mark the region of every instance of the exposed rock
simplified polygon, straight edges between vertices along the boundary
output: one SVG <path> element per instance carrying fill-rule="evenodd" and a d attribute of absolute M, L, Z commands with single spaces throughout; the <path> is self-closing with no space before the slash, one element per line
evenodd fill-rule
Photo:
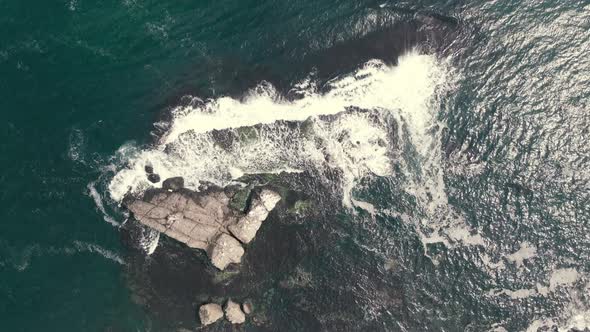
<path fill-rule="evenodd" d="M 215 241 L 210 247 L 208 255 L 211 259 L 212 264 L 218 268 L 218 269 L 223 270 L 231 263 L 240 263 L 242 257 L 244 253 L 244 250 L 241 245 L 240 242 L 228 234 L 222 233 Z"/>
<path fill-rule="evenodd" d="M 147 177 L 149 181 L 153 183 L 157 183 L 160 182 L 160 176 L 158 174 L 154 173 L 149 173 Z"/>
<path fill-rule="evenodd" d="M 253 311 L 253 305 L 251 301 L 250 300 L 246 300 L 242 305 L 242 309 L 245 314 L 248 315 L 252 313 Z"/>
<path fill-rule="evenodd" d="M 229 299 L 225 307 L 225 315 L 228 320 L 233 324 L 241 324 L 245 322 L 245 315 L 240 306 L 238 303 L 234 302 L 230 299 Z"/>
<path fill-rule="evenodd" d="M 231 225 L 228 228 L 233 235 L 242 242 L 246 244 L 250 242 L 255 236 L 262 223 L 267 217 L 269 213 L 276 205 L 281 198 L 278 194 L 273 191 L 266 189 L 264 189 L 252 199 L 250 209 L 246 215 L 240 218 L 237 224 Z"/>
<path fill-rule="evenodd" d="M 206 250 L 214 266 L 222 270 L 232 263 L 239 263 L 244 253 L 241 243 L 230 235 L 230 229 L 236 238 L 245 243 L 251 242 L 262 222 L 281 198 L 278 194 L 268 189 L 264 189 L 254 195 L 250 209 L 247 214 L 230 207 L 230 198 L 236 193 L 217 187 L 209 187 L 207 191 L 197 192 L 180 188 L 184 182 L 182 178 L 172 178 L 164 181 L 163 189 L 153 189 L 146 192 L 142 200 L 130 198 L 124 201 L 124 205 L 132 212 L 134 218 L 141 223 L 186 244 L 190 247 Z"/>
<path fill-rule="evenodd" d="M 223 312 L 221 307 L 219 304 L 212 303 L 203 305 L 199 309 L 199 317 L 202 325 L 209 325 L 216 322 L 223 317 Z"/>
<path fill-rule="evenodd" d="M 169 178 L 164 181 L 162 185 L 162 188 L 166 190 L 170 190 L 175 191 L 184 188 L 184 179 L 181 177 L 172 177 L 174 178 Z"/>
<path fill-rule="evenodd" d="M 132 201 L 127 207 L 138 221 L 193 248 L 207 249 L 214 238 L 218 237 L 228 223 L 235 222 L 235 217 L 231 216 L 224 203 L 223 192 L 195 199 L 188 193 L 161 191 L 157 191 L 149 201 L 137 200 Z"/>
<path fill-rule="evenodd" d="M 149 165 L 145 165 L 144 169 L 147 174 L 151 174 L 155 172 L 154 171 L 153 166 Z"/>

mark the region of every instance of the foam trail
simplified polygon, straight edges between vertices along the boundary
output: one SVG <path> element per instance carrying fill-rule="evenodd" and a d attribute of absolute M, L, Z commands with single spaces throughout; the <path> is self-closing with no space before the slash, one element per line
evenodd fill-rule
<path fill-rule="evenodd" d="M 319 120 L 317 116 L 337 114 L 352 106 L 363 109 L 380 110 L 384 118 L 393 115 L 403 118 L 412 135 L 412 141 L 419 153 L 427 153 L 431 146 L 431 135 L 427 132 L 437 111 L 430 106 L 437 90 L 446 83 L 446 65 L 432 56 L 413 51 L 399 58 L 398 66 L 390 67 L 377 60 L 370 61 L 351 74 L 336 78 L 327 83 L 327 93 L 319 93 L 310 79 L 294 87 L 302 98 L 294 101 L 288 101 L 282 98 L 270 84 L 263 83 L 251 91 L 241 100 L 223 97 L 203 103 L 199 106 L 181 107 L 174 110 L 171 127 L 157 146 L 137 152 L 127 146 L 118 153 L 129 153 L 126 164 L 130 166 L 120 170 L 110 182 L 109 191 L 113 200 L 120 201 L 128 191 L 139 192 L 153 186 L 145 177 L 144 166 L 150 163 L 163 179 L 172 176 L 183 176 L 189 188 L 196 189 L 200 179 L 226 186 L 238 174 L 305 170 L 310 168 L 321 169 L 327 166 L 342 170 L 344 179 L 342 185 L 344 203 L 352 207 L 350 193 L 357 179 L 372 174 L 383 176 L 391 175 L 387 124 L 373 119 L 365 114 L 352 114 L 341 117 L 334 123 Z M 266 125 L 256 131 L 255 138 L 247 144 L 243 142 L 227 151 L 220 147 L 213 134 L 214 130 L 232 129 L 262 124 Z M 307 140 L 304 135 L 290 137 L 277 121 L 284 120 L 302 121 L 310 118 L 313 125 L 314 137 Z M 323 142 L 321 147 L 316 146 L 318 141 Z"/>
<path fill-rule="evenodd" d="M 102 247 L 93 243 L 89 243 L 80 241 L 74 241 L 74 245 L 77 250 L 81 252 L 85 252 L 96 253 L 107 259 L 122 265 L 126 262 L 116 253 Z"/>
<path fill-rule="evenodd" d="M 95 182 L 92 182 L 87 185 L 88 193 L 88 194 L 94 201 L 96 206 L 102 214 L 103 215 L 103 219 L 113 226 L 118 227 L 120 226 L 120 223 L 118 222 L 107 213 L 103 204 L 101 196 L 98 192 L 95 187 Z"/>

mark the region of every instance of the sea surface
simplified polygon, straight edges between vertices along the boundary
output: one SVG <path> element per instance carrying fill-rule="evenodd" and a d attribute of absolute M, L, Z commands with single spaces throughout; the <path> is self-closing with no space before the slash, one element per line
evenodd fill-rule
<path fill-rule="evenodd" d="M 214 331 L 590 331 L 590 1 L 540 0 L 502 1 L 399 1 L 101 0 L 50 0 L 44 1 L 0 0 L 0 311 L 0 331 L 174 331 L 203 330 L 197 316 L 198 306 L 209 301 L 252 300 L 255 311 L 241 328 L 222 321 L 207 329 Z M 216 272 L 203 252 L 188 249 L 163 235 L 152 254 L 132 248 L 123 228 L 129 215 L 119 206 L 125 194 L 140 194 L 151 186 L 143 169 L 149 164 L 163 177 L 182 176 L 192 190 L 204 181 L 223 186 L 244 175 L 280 178 L 290 196 L 267 219 L 240 265 L 228 273 Z M 219 146 L 219 134 L 252 132 L 245 140 Z"/>

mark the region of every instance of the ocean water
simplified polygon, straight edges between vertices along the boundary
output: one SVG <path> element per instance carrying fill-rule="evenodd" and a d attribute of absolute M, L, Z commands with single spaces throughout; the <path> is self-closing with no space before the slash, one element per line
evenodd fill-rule
<path fill-rule="evenodd" d="M 207 300 L 252 299 L 256 310 L 241 329 L 252 331 L 590 331 L 590 87 L 590 1 L 114 1 L 54 0 L 42 3 L 0 0 L 0 159 L 0 323 L 5 331 L 179 331 L 200 329 L 196 308 Z M 163 236 L 151 255 L 132 249 L 122 227 L 128 216 L 118 203 L 128 191 L 139 194 L 151 186 L 143 169 L 149 162 L 163 178 L 181 175 L 194 190 L 202 180 L 224 186 L 244 174 L 276 174 L 289 194 L 264 224 L 237 271 L 217 273 L 202 252 L 190 250 Z M 219 137 L 255 133 L 220 147 Z M 311 207 L 302 213 L 291 207 L 294 201 L 303 201 Z M 214 331 L 234 330 L 226 321 L 208 328 Z"/>

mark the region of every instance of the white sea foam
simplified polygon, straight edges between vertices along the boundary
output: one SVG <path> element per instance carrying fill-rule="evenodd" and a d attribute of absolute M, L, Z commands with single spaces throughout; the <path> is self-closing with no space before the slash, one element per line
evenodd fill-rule
<path fill-rule="evenodd" d="M 572 311 L 563 313 L 568 318 L 559 322 L 560 318 L 547 318 L 534 320 L 527 329 L 526 332 L 535 332 L 543 330 L 548 330 L 562 332 L 568 332 L 573 330 L 580 331 L 585 331 L 590 328 L 590 310 L 572 310 Z"/>
<path fill-rule="evenodd" d="M 202 108 L 179 108 L 174 111 L 175 115 L 172 128 L 164 139 L 168 143 L 175 140 L 182 133 L 192 130 L 198 133 L 208 132 L 214 129 L 234 128 L 264 123 L 271 123 L 278 120 L 304 120 L 311 116 L 334 114 L 342 111 L 348 106 L 355 106 L 368 109 L 381 108 L 392 110 L 402 109 L 403 115 L 411 118 L 410 124 L 413 128 L 412 132 L 421 132 L 428 126 L 433 114 L 428 105 L 437 88 L 445 80 L 445 72 L 442 64 L 432 55 L 420 55 L 415 51 L 399 58 L 399 66 L 389 67 L 376 60 L 370 61 L 352 74 L 334 79 L 328 83 L 329 91 L 324 94 L 318 93 L 312 83 L 300 84 L 295 87 L 306 97 L 293 101 L 287 101 L 281 98 L 270 84 L 264 83 L 254 89 L 241 101 L 228 97 L 224 97 L 207 102 Z"/>
<path fill-rule="evenodd" d="M 95 187 L 95 184 L 96 183 L 92 182 L 87 185 L 88 193 L 88 194 L 94 201 L 96 206 L 102 214 L 103 215 L 103 219 L 112 225 L 117 227 L 121 224 L 118 222 L 112 217 L 108 214 L 102 202 L 102 197 L 98 192 Z"/>
<path fill-rule="evenodd" d="M 493 297 L 502 296 L 506 296 L 512 299 L 523 299 L 537 294 L 537 291 L 534 289 L 519 289 L 515 290 L 503 289 L 492 289 L 492 290 L 488 292 L 488 296 L 495 296 Z"/>
<path fill-rule="evenodd" d="M 580 276 L 577 270 L 573 268 L 560 268 L 562 269 L 557 269 L 553 271 L 550 277 L 549 284 L 549 289 L 553 291 L 558 287 L 565 285 L 565 286 L 570 285 L 576 282 Z"/>
<path fill-rule="evenodd" d="M 586 310 L 581 310 L 572 312 L 570 317 L 566 323 L 564 330 L 570 331 L 574 329 L 580 331 L 584 331 L 590 329 L 590 309 Z"/>
<path fill-rule="evenodd" d="M 159 242 L 160 234 L 159 232 L 155 232 L 154 236 L 151 239 L 148 243 L 148 244 L 145 248 L 147 254 L 150 255 L 154 253 L 157 247 Z"/>
<path fill-rule="evenodd" d="M 507 259 L 515 263 L 517 267 L 521 267 L 524 261 L 524 260 L 533 258 L 537 255 L 537 251 L 536 247 L 531 244 L 527 242 L 520 243 L 520 249 L 512 254 L 506 256 Z"/>
<path fill-rule="evenodd" d="M 353 199 L 351 200 L 353 205 L 354 206 L 363 210 L 364 210 L 374 217 L 377 213 L 377 210 L 373 204 L 366 202 Z"/>
<path fill-rule="evenodd" d="M 30 245 L 22 249 L 17 250 L 10 248 L 13 267 L 20 272 L 27 270 L 35 257 L 41 257 L 45 255 L 66 255 L 70 256 L 79 254 L 80 253 L 95 253 L 107 259 L 122 265 L 126 264 L 121 256 L 117 253 L 93 243 L 86 242 L 75 240 L 73 242 L 73 246 L 57 247 L 50 246 L 48 247 L 44 247 L 38 244 Z"/>
<path fill-rule="evenodd" d="M 118 153 L 125 155 L 128 167 L 120 170 L 111 181 L 108 189 L 113 199 L 120 201 L 128 191 L 139 192 L 153 186 L 146 178 L 144 166 L 150 163 L 162 179 L 173 176 L 184 176 L 187 187 L 197 189 L 200 180 L 225 185 L 242 173 L 299 171 L 311 168 L 321 169 L 327 167 L 339 169 L 343 175 L 341 187 L 345 204 L 352 207 L 350 193 L 357 179 L 370 174 L 391 175 L 390 145 L 386 123 L 361 112 L 354 112 L 341 116 L 335 121 L 322 121 L 317 116 L 341 113 L 351 106 L 383 112 L 384 117 L 395 116 L 402 120 L 412 137 L 412 142 L 419 153 L 427 156 L 432 145 L 429 130 L 438 111 L 431 105 L 438 88 L 444 85 L 447 73 L 446 66 L 433 56 L 413 52 L 400 57 L 398 66 L 390 67 L 379 61 L 370 61 L 353 73 L 330 81 L 326 93 L 319 93 L 310 79 L 295 87 L 303 98 L 293 101 L 284 100 L 269 83 L 262 83 L 241 100 L 225 97 L 208 101 L 197 107 L 179 107 L 173 111 L 173 119 L 170 129 L 155 147 L 139 150 L 129 145 L 122 147 Z M 235 144 L 229 148 L 220 146 L 212 131 L 258 125 L 267 124 L 256 131 L 254 138 Z M 289 128 L 275 121 L 292 120 L 302 121 L 309 118 L 313 132 L 312 137 L 299 133 L 289 133 Z"/>
<path fill-rule="evenodd" d="M 542 317 L 534 320 L 529 325 L 526 332 L 533 332 L 545 329 L 548 330 L 563 332 L 575 330 L 578 331 L 585 331 L 590 329 L 590 309 L 585 299 L 590 290 L 590 282 L 581 287 L 576 287 L 575 284 L 581 279 L 586 279 L 586 276 L 580 273 L 574 268 L 560 268 L 552 271 L 549 282 L 550 286 L 546 287 L 537 284 L 538 293 L 545 296 L 550 292 L 556 291 L 558 287 L 565 287 L 570 300 L 569 304 L 566 305 L 558 316 L 554 317 Z"/>
<path fill-rule="evenodd" d="M 152 255 L 158 247 L 160 235 L 160 232 L 148 227 L 144 226 L 140 226 L 140 231 L 137 237 L 137 243 L 138 247 L 142 249 L 147 255 Z"/>
<path fill-rule="evenodd" d="M 125 261 L 116 253 L 93 243 L 84 242 L 80 241 L 74 241 L 74 245 L 78 252 L 85 252 L 96 253 L 105 258 L 119 264 L 124 265 Z"/>

